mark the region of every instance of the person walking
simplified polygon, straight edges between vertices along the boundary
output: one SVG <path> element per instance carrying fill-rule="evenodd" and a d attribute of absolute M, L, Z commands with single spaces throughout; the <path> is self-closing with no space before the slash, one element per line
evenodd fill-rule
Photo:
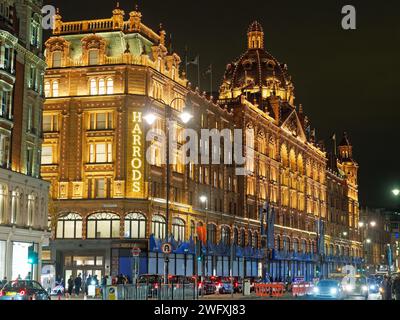
<path fill-rule="evenodd" d="M 81 275 L 80 273 L 75 279 L 74 281 L 75 291 L 75 296 L 77 297 L 79 296 L 82 284 L 82 280 Z"/>
<path fill-rule="evenodd" d="M 91 284 L 92 280 L 92 276 L 89 274 L 86 280 L 85 285 L 85 293 L 87 297 L 88 294 L 88 288 Z"/>
<path fill-rule="evenodd" d="M 383 292 L 382 295 L 382 300 L 392 300 L 392 285 L 391 281 L 389 277 L 385 275 L 384 278 L 382 285 Z"/>
<path fill-rule="evenodd" d="M 74 280 L 72 274 L 68 280 L 67 287 L 67 298 L 71 298 L 73 290 L 74 284 Z"/>
<path fill-rule="evenodd" d="M 398 276 L 394 279 L 393 284 L 393 291 L 395 296 L 395 300 L 400 300 L 400 276 Z"/>

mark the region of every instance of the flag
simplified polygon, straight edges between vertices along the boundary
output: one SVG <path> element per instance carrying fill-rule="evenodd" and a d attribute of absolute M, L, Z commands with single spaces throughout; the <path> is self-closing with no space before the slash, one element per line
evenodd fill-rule
<path fill-rule="evenodd" d="M 268 249 L 274 249 L 274 234 L 275 214 L 275 209 L 270 206 L 268 206 L 267 217 L 267 245 Z"/>
<path fill-rule="evenodd" d="M 318 219 L 316 222 L 317 226 L 317 238 L 318 252 L 321 256 L 322 255 L 325 253 L 325 227 L 324 222 L 322 219 Z"/>
<path fill-rule="evenodd" d="M 265 211 L 264 207 L 260 207 L 259 210 L 259 216 L 261 227 L 261 236 L 264 236 L 265 235 L 264 218 Z"/>
<path fill-rule="evenodd" d="M 186 62 L 187 66 L 191 65 L 195 65 L 198 66 L 199 64 L 199 55 L 198 55 L 192 60 Z"/>

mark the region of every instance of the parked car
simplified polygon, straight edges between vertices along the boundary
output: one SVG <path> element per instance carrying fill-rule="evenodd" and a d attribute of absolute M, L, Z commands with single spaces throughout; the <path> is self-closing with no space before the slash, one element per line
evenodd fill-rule
<path fill-rule="evenodd" d="M 0 291 L 0 300 L 51 300 L 50 296 L 44 288 L 37 281 L 25 280 L 18 280 L 12 281 L 7 283 Z"/>
<path fill-rule="evenodd" d="M 151 298 L 156 298 L 158 293 L 158 289 L 159 287 L 163 282 L 163 277 L 158 275 L 140 275 L 137 281 L 138 285 L 147 285 L 148 287 L 148 297 Z"/>
<path fill-rule="evenodd" d="M 198 284 L 199 294 L 207 295 L 211 295 L 216 293 L 217 291 L 217 286 L 215 282 L 209 279 L 205 279 L 203 282 L 199 281 Z"/>

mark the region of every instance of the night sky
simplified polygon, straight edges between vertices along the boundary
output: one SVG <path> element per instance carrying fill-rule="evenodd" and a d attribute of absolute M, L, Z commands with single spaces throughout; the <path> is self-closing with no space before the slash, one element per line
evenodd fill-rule
<path fill-rule="evenodd" d="M 274 1 L 270 0 L 248 1 L 243 2 L 214 0 L 188 1 L 179 0 L 151 1 L 120 0 L 120 4 L 127 14 L 138 4 L 143 15 L 143 22 L 156 31 L 161 21 L 168 33 L 172 34 L 175 49 L 183 58 L 186 44 L 192 57 L 200 53 L 202 72 L 212 63 L 214 71 L 214 90 L 218 90 L 226 65 L 242 54 L 246 48 L 246 34 L 249 24 L 256 19 L 264 26 L 266 49 L 281 62 L 287 64 L 295 86 L 296 104 L 302 104 L 313 125 L 317 130 L 317 139 L 328 140 L 335 131 L 340 139 L 343 131 L 347 131 L 354 146 L 354 158 L 360 165 L 360 201 L 362 206 L 377 207 L 390 207 L 399 206 L 400 202 L 392 196 L 391 191 L 396 186 L 400 188 L 400 132 L 398 124 L 400 120 L 400 91 L 398 78 L 400 74 L 400 2 L 395 0 L 376 1 L 334 0 Z M 84 0 L 44 0 L 49 4 L 59 7 L 64 21 L 111 17 L 116 1 Z M 341 8 L 349 3 L 357 8 L 357 30 L 346 31 L 341 28 Z M 196 66 L 189 70 L 189 77 L 195 84 L 197 79 Z M 210 82 L 204 77 L 202 90 L 209 90 Z"/>

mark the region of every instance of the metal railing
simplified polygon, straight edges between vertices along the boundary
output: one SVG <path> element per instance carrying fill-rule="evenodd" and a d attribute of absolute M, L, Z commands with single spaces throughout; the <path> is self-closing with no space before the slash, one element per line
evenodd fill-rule
<path fill-rule="evenodd" d="M 138 284 L 136 285 L 119 285 L 102 287 L 102 299 L 105 300 L 197 300 L 197 294 L 194 284 L 160 284 L 156 285 Z"/>

